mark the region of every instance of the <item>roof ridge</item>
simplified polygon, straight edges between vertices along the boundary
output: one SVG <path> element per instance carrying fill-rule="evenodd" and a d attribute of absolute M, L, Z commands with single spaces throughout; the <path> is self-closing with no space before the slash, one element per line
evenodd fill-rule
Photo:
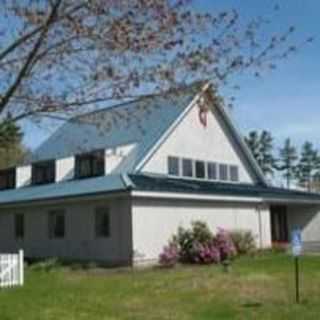
<path fill-rule="evenodd" d="M 69 121 L 74 121 L 83 117 L 97 113 L 102 112 L 109 111 L 113 109 L 136 103 L 141 101 L 150 99 L 166 97 L 167 96 L 176 94 L 178 92 L 183 92 L 194 88 L 195 90 L 199 89 L 199 83 L 194 83 L 181 88 L 170 89 L 164 92 L 156 94 L 149 94 L 143 95 L 139 97 L 133 98 L 126 98 L 130 100 L 129 101 L 121 102 L 110 105 L 97 110 L 94 110 L 83 113 L 70 118 Z"/>

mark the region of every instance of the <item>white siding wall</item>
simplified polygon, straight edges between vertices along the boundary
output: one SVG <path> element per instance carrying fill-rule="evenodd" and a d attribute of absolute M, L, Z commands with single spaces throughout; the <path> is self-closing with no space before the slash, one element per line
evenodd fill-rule
<path fill-rule="evenodd" d="M 199 113 L 198 108 L 196 105 L 183 120 L 142 169 L 142 171 L 163 174 L 167 174 L 167 156 L 176 156 L 202 160 L 220 162 L 222 163 L 238 165 L 240 181 L 246 183 L 253 183 L 253 179 L 244 163 L 241 157 L 240 153 L 227 135 L 227 131 L 215 111 L 213 113 L 208 111 L 208 123 L 207 127 L 203 127 L 199 120 Z"/>
<path fill-rule="evenodd" d="M 38 258 L 49 257 L 58 257 L 79 260 L 94 260 L 112 263 L 125 263 L 129 262 L 132 254 L 131 235 L 131 220 L 130 203 L 127 197 L 118 199 L 95 202 L 79 202 L 76 204 L 70 204 L 55 206 L 35 207 L 23 208 L 12 210 L 6 210 L 2 209 L 0 213 L 0 252 L 15 251 L 21 248 L 25 250 L 26 257 Z M 64 239 L 49 239 L 48 234 L 48 210 L 63 208 L 66 212 L 66 234 Z M 94 214 L 96 206 L 106 206 L 110 208 L 111 234 L 110 238 L 97 239 L 95 235 Z M 25 239 L 17 241 L 14 236 L 14 213 L 25 213 Z"/>
<path fill-rule="evenodd" d="M 73 179 L 75 174 L 75 158 L 74 156 L 66 158 L 58 159 L 55 161 L 56 169 L 56 178 L 55 176 L 56 182 L 57 182 L 69 180 Z"/>
<path fill-rule="evenodd" d="M 320 206 L 295 205 L 297 206 L 288 206 L 288 230 L 290 235 L 291 230 L 298 227 L 302 229 L 302 238 L 304 242 L 316 242 L 320 241 Z"/>
<path fill-rule="evenodd" d="M 31 184 L 32 169 L 30 164 L 25 166 L 21 166 L 16 168 L 16 188 L 18 188 L 26 186 Z"/>
<path fill-rule="evenodd" d="M 105 174 L 115 173 L 118 166 L 125 160 L 136 145 L 137 144 L 129 144 L 127 145 L 123 145 L 112 148 L 109 148 L 105 150 Z"/>
<path fill-rule="evenodd" d="M 164 246 L 177 230 L 179 226 L 188 227 L 192 221 L 199 220 L 207 222 L 211 229 L 214 233 L 220 227 L 230 230 L 237 229 L 251 230 L 256 237 L 257 245 L 263 247 L 267 247 L 271 246 L 270 216 L 268 207 L 264 207 L 260 211 L 255 204 L 248 204 L 226 203 L 192 201 L 166 200 L 137 199 L 133 201 L 132 216 L 132 223 L 133 241 L 134 259 L 135 263 L 157 260 Z"/>

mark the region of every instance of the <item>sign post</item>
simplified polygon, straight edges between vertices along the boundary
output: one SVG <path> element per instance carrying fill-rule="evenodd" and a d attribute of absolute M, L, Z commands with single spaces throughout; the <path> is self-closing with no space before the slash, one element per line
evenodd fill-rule
<path fill-rule="evenodd" d="M 300 229 L 296 229 L 292 231 L 291 238 L 292 254 L 294 258 L 295 266 L 295 278 L 296 298 L 296 303 L 300 303 L 300 288 L 299 269 L 299 258 L 301 254 L 302 250 L 302 244 L 301 231 Z"/>

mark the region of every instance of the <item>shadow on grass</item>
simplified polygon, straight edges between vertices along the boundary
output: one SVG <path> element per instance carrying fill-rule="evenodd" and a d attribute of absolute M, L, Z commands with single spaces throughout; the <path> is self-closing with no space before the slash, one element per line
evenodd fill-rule
<path fill-rule="evenodd" d="M 245 302 L 247 303 L 243 303 L 241 306 L 244 308 L 252 309 L 259 308 L 263 306 L 263 304 L 259 302 Z"/>

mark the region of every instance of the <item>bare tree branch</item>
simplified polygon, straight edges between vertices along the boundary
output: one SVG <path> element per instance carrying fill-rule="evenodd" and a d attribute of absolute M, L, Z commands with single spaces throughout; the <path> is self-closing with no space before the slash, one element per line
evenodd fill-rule
<path fill-rule="evenodd" d="M 60 5 L 62 1 L 63 0 L 57 0 L 54 5 L 50 14 L 39 36 L 39 37 L 30 53 L 27 58 L 27 59 L 24 64 L 16 79 L 7 92 L 5 96 L 1 99 L 0 104 L 0 113 L 3 111 L 6 105 L 15 92 L 16 90 L 19 86 L 24 77 L 27 73 L 29 67 L 37 53 L 42 43 L 42 42 L 45 38 L 48 31 L 50 25 L 54 20 L 57 14 Z"/>

